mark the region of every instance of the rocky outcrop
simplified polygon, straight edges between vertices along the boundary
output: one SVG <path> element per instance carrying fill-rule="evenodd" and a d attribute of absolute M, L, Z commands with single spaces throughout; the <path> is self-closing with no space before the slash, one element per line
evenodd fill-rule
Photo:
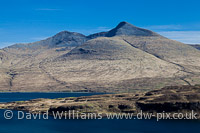
<path fill-rule="evenodd" d="M 160 90 L 156 90 L 148 92 L 145 95 L 138 99 L 136 103 L 137 107 L 144 111 L 163 112 L 161 111 L 170 112 L 174 112 L 189 111 L 193 110 L 196 111 L 200 111 L 200 86 L 198 85 L 194 86 L 173 86 L 165 87 Z"/>
<path fill-rule="evenodd" d="M 50 99 L 37 99 L 26 101 L 19 101 L 8 103 L 1 103 L 0 106 L 1 109 L 7 109 L 22 110 L 34 113 L 35 112 L 44 112 L 48 110 L 51 114 L 52 111 L 66 111 L 73 110 L 81 112 L 91 112 L 95 113 L 100 112 L 135 112 L 136 110 L 135 103 L 138 99 L 140 95 L 141 94 L 129 94 L 125 93 L 127 94 L 113 94 L 95 95 L 91 96 L 73 97 L 66 98 Z"/>

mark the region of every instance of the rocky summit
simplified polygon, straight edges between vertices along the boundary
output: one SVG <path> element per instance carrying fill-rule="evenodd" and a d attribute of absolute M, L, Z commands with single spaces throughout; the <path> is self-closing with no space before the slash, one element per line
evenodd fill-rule
<path fill-rule="evenodd" d="M 17 44 L 4 48 L 0 50 L 0 91 L 22 92 L 45 91 L 88 92 L 139 92 L 148 91 L 154 89 L 158 89 L 165 86 L 174 85 L 194 85 L 200 83 L 200 51 L 192 46 L 169 39 L 149 30 L 137 27 L 127 22 L 121 22 L 114 28 L 109 31 L 97 33 L 86 36 L 75 32 L 63 31 L 52 37 L 36 42 L 25 44 Z"/>

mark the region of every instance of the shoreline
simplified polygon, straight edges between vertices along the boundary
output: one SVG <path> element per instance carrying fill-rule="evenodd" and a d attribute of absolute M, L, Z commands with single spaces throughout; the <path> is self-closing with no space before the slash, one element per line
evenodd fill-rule
<path fill-rule="evenodd" d="M 97 92 L 64 92 L 66 91 L 60 92 L 55 92 L 57 91 L 53 92 L 45 92 L 47 91 L 41 92 L 43 91 L 39 92 L 34 92 L 36 91 L 30 92 L 11 92 L 7 91 L 9 92 L 0 92 L 0 94 L 3 93 L 88 93 L 101 94 L 118 94 L 116 93 L 111 93 Z"/>
<path fill-rule="evenodd" d="M 90 112 L 95 113 L 132 113 L 136 114 L 136 112 L 143 111 L 146 113 L 154 113 L 154 114 L 162 112 L 171 113 L 175 113 L 179 112 L 181 113 L 185 113 L 193 111 L 200 113 L 200 98 L 199 100 L 200 94 L 200 85 L 194 86 L 170 86 L 157 90 L 150 91 L 145 93 L 132 93 L 110 94 L 94 95 L 90 96 L 70 97 L 51 99 L 45 98 L 41 98 L 24 101 L 19 101 L 4 103 L 0 103 L 0 109 L 20 110 L 25 111 L 32 113 L 44 112 L 49 111 L 47 112 L 57 111 L 59 112 L 73 110 L 77 111 L 81 113 L 86 113 Z"/>

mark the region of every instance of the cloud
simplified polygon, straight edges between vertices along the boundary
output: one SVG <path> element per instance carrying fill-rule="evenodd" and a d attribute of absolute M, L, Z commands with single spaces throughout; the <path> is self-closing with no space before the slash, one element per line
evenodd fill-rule
<path fill-rule="evenodd" d="M 160 31 L 162 32 L 157 32 L 160 34 L 170 39 L 176 40 L 187 44 L 200 44 L 200 31 Z"/>
<path fill-rule="evenodd" d="M 193 44 L 200 44 L 200 23 L 195 23 L 197 24 L 192 24 L 176 25 L 155 25 L 144 27 L 147 29 L 153 30 L 154 31 L 170 39 L 176 40 L 184 43 Z"/>
<path fill-rule="evenodd" d="M 149 26 L 145 27 L 145 28 L 153 30 L 179 30 L 183 29 L 183 26 L 181 25 L 151 25 L 153 26 Z"/>
<path fill-rule="evenodd" d="M 32 37 L 34 38 L 30 38 L 30 40 L 35 41 L 43 40 L 49 38 L 47 37 Z"/>
<path fill-rule="evenodd" d="M 70 29 L 70 31 L 72 31 L 84 34 L 85 35 L 94 34 L 95 33 L 108 31 L 112 28 L 106 27 L 98 27 L 96 28 L 92 28 L 78 29 Z"/>
<path fill-rule="evenodd" d="M 51 8 L 39 8 L 34 10 L 39 11 L 59 11 L 63 9 Z"/>
<path fill-rule="evenodd" d="M 155 25 L 145 26 L 144 28 L 156 31 L 200 31 L 200 23 L 194 23 L 192 24 L 186 24 L 180 25 L 182 24 L 172 25 Z"/>
<path fill-rule="evenodd" d="M 103 31 L 108 31 L 112 28 L 106 27 L 98 27 L 95 29 L 92 30 Z"/>

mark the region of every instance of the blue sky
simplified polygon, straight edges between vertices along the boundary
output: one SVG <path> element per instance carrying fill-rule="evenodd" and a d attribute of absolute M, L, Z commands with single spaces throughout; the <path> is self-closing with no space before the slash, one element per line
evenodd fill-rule
<path fill-rule="evenodd" d="M 78 32 L 82 33 L 86 35 L 96 32 L 105 31 L 115 27 L 120 21 L 126 21 L 140 27 L 147 28 L 157 32 L 167 37 L 186 43 L 200 43 L 200 8 L 199 10 L 200 0 L 0 0 L 0 48 L 16 43 L 34 42 L 51 36 L 61 31 L 66 30 Z"/>

